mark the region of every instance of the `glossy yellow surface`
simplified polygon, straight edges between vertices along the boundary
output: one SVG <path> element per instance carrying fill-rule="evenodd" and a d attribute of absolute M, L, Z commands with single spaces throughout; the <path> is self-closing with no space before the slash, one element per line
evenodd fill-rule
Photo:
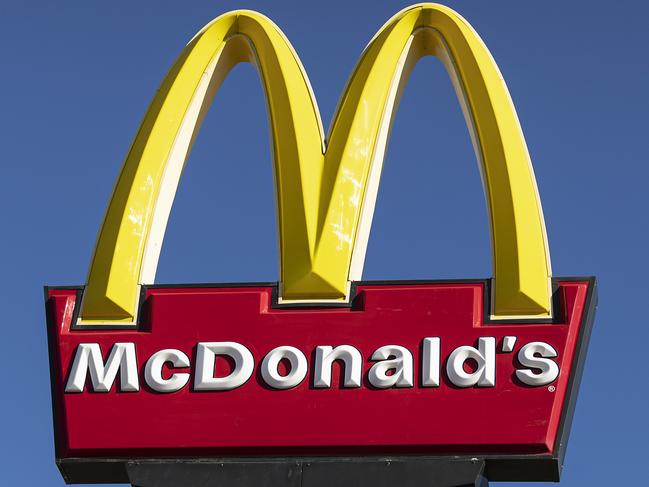
<path fill-rule="evenodd" d="M 316 102 L 298 57 L 277 26 L 259 13 L 244 11 L 229 12 L 206 26 L 186 47 L 158 90 L 129 152 L 111 199 L 92 262 L 82 308 L 82 322 L 132 322 L 135 318 L 140 284 L 147 284 L 153 273 L 143 270 L 143 259 L 154 270 L 160 243 L 151 244 L 152 234 L 161 242 L 168 212 L 165 200 L 172 199 L 178 179 L 164 174 L 173 158 L 186 157 L 205 110 L 223 78 L 239 61 L 256 64 L 264 85 L 270 117 L 279 222 L 282 300 L 346 300 L 350 282 L 362 264 L 380 169 L 391 122 L 400 93 L 415 62 L 425 55 L 436 55 L 444 61 L 464 107 L 481 168 L 491 218 L 494 264 L 494 316 L 546 316 L 551 313 L 550 266 L 543 217 L 530 160 L 517 116 L 501 74 L 485 45 L 467 22 L 452 10 L 436 4 L 423 4 L 404 9 L 387 22 L 367 46 L 339 103 L 326 148 Z"/>

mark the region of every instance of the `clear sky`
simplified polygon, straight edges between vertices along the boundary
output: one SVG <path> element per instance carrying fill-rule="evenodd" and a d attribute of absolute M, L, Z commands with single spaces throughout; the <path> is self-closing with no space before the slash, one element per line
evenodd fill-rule
<path fill-rule="evenodd" d="M 0 296 L 3 312 L 3 385 L 0 402 L 0 484 L 10 486 L 63 486 L 54 462 L 48 365 L 42 285 L 84 284 L 96 234 L 119 168 L 147 106 L 163 76 L 186 42 L 210 19 L 233 8 L 251 8 L 267 14 L 285 31 L 305 65 L 327 126 L 344 85 L 364 46 L 384 21 L 409 2 L 215 1 L 0 2 L 0 229 Z M 472 2 L 448 2 L 472 23 L 491 50 L 509 86 L 528 143 L 544 207 L 555 276 L 596 275 L 599 280 L 599 305 L 562 479 L 565 486 L 640 485 L 647 477 L 649 388 L 647 371 L 649 270 L 648 119 L 649 113 L 648 8 L 644 2 Z M 364 279 L 466 278 L 491 276 L 488 227 L 482 187 L 469 137 L 449 80 L 439 61 L 428 57 L 417 65 L 399 108 L 389 145 L 365 267 Z M 278 280 L 273 189 L 267 120 L 261 87 L 253 67 L 243 64 L 235 69 L 217 96 L 191 154 L 173 207 L 156 282 L 270 281 Z"/>

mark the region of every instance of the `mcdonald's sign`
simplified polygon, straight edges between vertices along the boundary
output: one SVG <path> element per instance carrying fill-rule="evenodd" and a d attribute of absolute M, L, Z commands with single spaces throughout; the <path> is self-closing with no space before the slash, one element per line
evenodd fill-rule
<path fill-rule="evenodd" d="M 45 287 L 49 337 L 57 464 L 67 482 L 126 482 L 149 486 L 138 475 L 155 465 L 207 465 L 223 479 L 274 479 L 273 484 L 336 485 L 353 478 L 383 486 L 387 479 L 427 478 L 442 464 L 468 469 L 484 480 L 559 480 L 596 302 L 595 278 L 552 277 L 543 215 L 530 158 L 511 98 L 492 56 L 471 26 L 449 7 L 423 3 L 398 12 L 374 35 L 349 80 L 326 140 L 312 90 L 296 52 L 276 25 L 259 13 L 241 10 L 224 14 L 208 24 L 187 45 L 157 91 L 126 158 L 105 215 L 85 286 Z M 453 82 L 471 132 L 489 208 L 493 255 L 493 278 L 452 281 L 362 281 L 362 269 L 387 140 L 396 104 L 414 63 L 427 54 L 441 58 Z M 256 64 L 265 89 L 271 130 L 280 242 L 280 282 L 196 285 L 156 285 L 154 277 L 165 228 L 182 169 L 197 130 L 223 78 L 240 61 Z"/>

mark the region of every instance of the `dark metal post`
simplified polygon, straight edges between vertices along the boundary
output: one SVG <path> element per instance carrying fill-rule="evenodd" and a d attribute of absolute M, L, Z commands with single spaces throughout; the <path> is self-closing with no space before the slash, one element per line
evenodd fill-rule
<path fill-rule="evenodd" d="M 485 461 L 478 458 L 432 458 L 428 459 L 403 457 L 395 458 L 332 458 L 281 459 L 209 460 L 145 460 L 128 462 L 127 471 L 130 482 L 135 487 L 332 487 L 488 487 L 488 482 L 484 475 Z"/>

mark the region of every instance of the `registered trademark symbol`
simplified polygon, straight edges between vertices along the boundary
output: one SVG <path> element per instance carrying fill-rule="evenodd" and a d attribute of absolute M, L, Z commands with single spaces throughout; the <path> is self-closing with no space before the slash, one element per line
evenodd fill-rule
<path fill-rule="evenodd" d="M 548 391 L 551 392 L 555 392 L 556 388 L 555 386 L 551 385 L 548 387 Z"/>

